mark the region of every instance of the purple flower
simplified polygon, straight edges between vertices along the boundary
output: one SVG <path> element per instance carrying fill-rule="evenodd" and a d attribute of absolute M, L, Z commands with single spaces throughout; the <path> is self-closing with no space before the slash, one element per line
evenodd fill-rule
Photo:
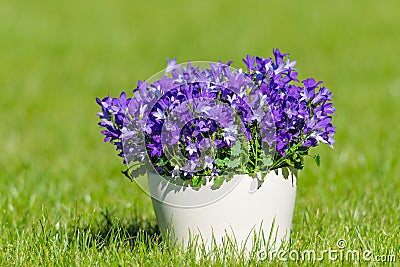
<path fill-rule="evenodd" d="M 173 170 L 172 173 L 172 178 L 179 178 L 180 176 L 180 170 L 179 166 L 176 165 Z"/>
<path fill-rule="evenodd" d="M 185 149 L 187 152 L 188 150 L 188 152 L 190 156 L 194 154 L 195 153 L 197 153 L 197 149 L 195 144 L 192 143 L 188 145 Z"/>
<path fill-rule="evenodd" d="M 235 143 L 237 135 L 237 125 L 232 124 L 225 128 L 224 127 L 224 131 L 222 135 L 223 136 L 223 140 L 226 142 L 229 147 L 233 144 Z"/>
<path fill-rule="evenodd" d="M 255 58 L 250 56 L 251 55 L 247 55 L 246 58 L 247 59 L 243 59 L 241 60 L 245 63 L 248 70 L 254 70 L 255 60 Z"/>
<path fill-rule="evenodd" d="M 167 65 L 166 72 L 171 72 L 176 66 L 176 59 L 172 59 L 172 60 L 167 59 L 168 64 Z"/>
<path fill-rule="evenodd" d="M 213 169 L 215 160 L 210 156 L 206 156 L 204 159 L 204 168 L 206 168 Z"/>
<path fill-rule="evenodd" d="M 158 156 L 158 157 L 162 156 L 163 151 L 163 147 L 159 139 L 159 136 L 154 136 L 154 138 L 153 138 L 155 142 L 153 143 L 147 144 L 147 148 L 151 149 L 150 150 L 150 155 L 151 157 Z"/>
<path fill-rule="evenodd" d="M 191 177 L 196 171 L 196 170 L 199 166 L 199 160 L 197 159 L 191 159 L 181 168 L 184 172 L 184 176 L 186 176 Z"/>

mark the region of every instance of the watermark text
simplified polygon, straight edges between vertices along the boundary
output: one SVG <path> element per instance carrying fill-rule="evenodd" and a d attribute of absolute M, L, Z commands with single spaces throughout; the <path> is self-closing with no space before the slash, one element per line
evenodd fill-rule
<path fill-rule="evenodd" d="M 301 261 L 320 262 L 325 260 L 343 262 L 343 261 L 350 262 L 362 262 L 360 261 L 369 262 L 396 262 L 396 256 L 393 249 L 385 254 L 376 254 L 372 251 L 368 249 L 362 250 L 352 249 L 347 247 L 347 241 L 344 239 L 339 239 L 336 243 L 336 247 L 328 247 L 327 249 L 317 250 L 310 249 L 301 251 L 295 250 L 272 250 L 267 252 L 262 250 L 258 253 L 258 258 L 260 261 L 273 260 L 278 260 L 283 262 L 290 261 Z"/>

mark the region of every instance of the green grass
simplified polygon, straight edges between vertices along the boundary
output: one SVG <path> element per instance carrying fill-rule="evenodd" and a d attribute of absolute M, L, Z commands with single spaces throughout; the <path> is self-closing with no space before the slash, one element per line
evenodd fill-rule
<path fill-rule="evenodd" d="M 133 88 L 138 79 L 145 79 L 165 67 L 166 58 L 176 57 L 178 61 L 195 60 L 233 60 L 238 64 L 247 53 L 270 57 L 273 48 L 278 47 L 297 61 L 301 77 L 314 76 L 333 91 L 337 114 L 334 120 L 337 130 L 335 150 L 323 147 L 313 151 L 321 154 L 322 165 L 319 169 L 310 161 L 300 174 L 290 250 L 314 249 L 320 252 L 335 247 L 338 239 L 346 239 L 348 248 L 360 251 L 371 250 L 376 255 L 396 255 L 396 264 L 400 266 L 400 166 L 398 158 L 399 134 L 400 68 L 398 64 L 400 39 L 400 22 L 398 1 L 302 1 L 283 2 L 251 1 L 169 1 L 140 2 L 136 1 L 39 1 L 7 0 L 0 2 L 0 147 L 0 266 L 77 265 L 81 266 L 136 265 L 207 265 L 213 262 L 211 257 L 203 256 L 197 263 L 193 248 L 186 250 L 173 246 L 159 237 L 150 199 L 133 183 L 124 178 L 120 172 L 124 168 L 111 145 L 103 145 L 97 124 L 95 97 Z M 246 260 L 227 252 L 216 257 L 214 265 L 247 265 Z M 325 258 L 325 265 L 351 265 L 352 261 L 332 262 Z M 277 261 L 270 264 L 295 265 L 300 263 Z M 271 263 L 259 262 L 254 257 L 249 263 L 253 265 Z M 300 261 L 305 265 L 314 265 L 308 261 Z"/>

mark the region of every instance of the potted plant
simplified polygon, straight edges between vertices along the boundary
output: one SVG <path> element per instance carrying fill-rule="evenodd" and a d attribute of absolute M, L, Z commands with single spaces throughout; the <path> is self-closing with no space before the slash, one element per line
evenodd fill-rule
<path fill-rule="evenodd" d="M 152 198 L 154 210 L 162 233 L 188 244 L 193 236 L 200 236 L 200 240 L 209 247 L 214 242 L 218 244 L 227 238 L 233 238 L 238 245 L 251 248 L 254 235 L 259 235 L 278 246 L 289 237 L 296 194 L 297 172 L 303 168 L 305 156 L 309 156 L 309 149 L 323 143 L 333 147 L 335 128 L 332 124 L 332 116 L 335 110 L 332 101 L 332 93 L 312 78 L 298 81 L 295 63 L 277 49 L 273 53 L 273 58 L 247 57 L 243 60 L 248 70 L 233 68 L 232 64 L 196 62 L 177 65 L 175 60 L 169 61 L 166 69 L 144 82 L 139 81 L 130 99 L 123 91 L 118 98 L 105 97 L 96 101 L 103 109 L 98 114 L 105 137 L 104 141 L 113 143 L 129 168 L 123 173 L 131 179 L 147 172 L 148 192 Z M 314 155 L 315 162 L 319 165 L 319 155 Z"/>

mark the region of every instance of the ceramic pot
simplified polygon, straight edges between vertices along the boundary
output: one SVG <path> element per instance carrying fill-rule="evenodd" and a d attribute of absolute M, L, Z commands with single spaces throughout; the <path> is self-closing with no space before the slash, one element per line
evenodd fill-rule
<path fill-rule="evenodd" d="M 254 235 L 262 236 L 264 241 L 268 242 L 268 247 L 279 247 L 282 242 L 289 240 L 295 203 L 297 179 L 297 171 L 289 168 L 282 168 L 271 171 L 263 177 L 259 173 L 256 178 L 246 175 L 234 175 L 229 181 L 225 181 L 219 188 L 215 188 L 213 182 L 209 180 L 199 188 L 191 186 L 181 180 L 173 181 L 169 178 L 152 173 L 148 174 L 148 180 L 153 206 L 161 233 L 164 237 L 168 235 L 177 241 L 182 242 L 187 246 L 192 239 L 205 245 L 208 250 L 214 244 L 221 245 L 228 238 L 235 241 L 239 248 L 252 249 Z"/>

